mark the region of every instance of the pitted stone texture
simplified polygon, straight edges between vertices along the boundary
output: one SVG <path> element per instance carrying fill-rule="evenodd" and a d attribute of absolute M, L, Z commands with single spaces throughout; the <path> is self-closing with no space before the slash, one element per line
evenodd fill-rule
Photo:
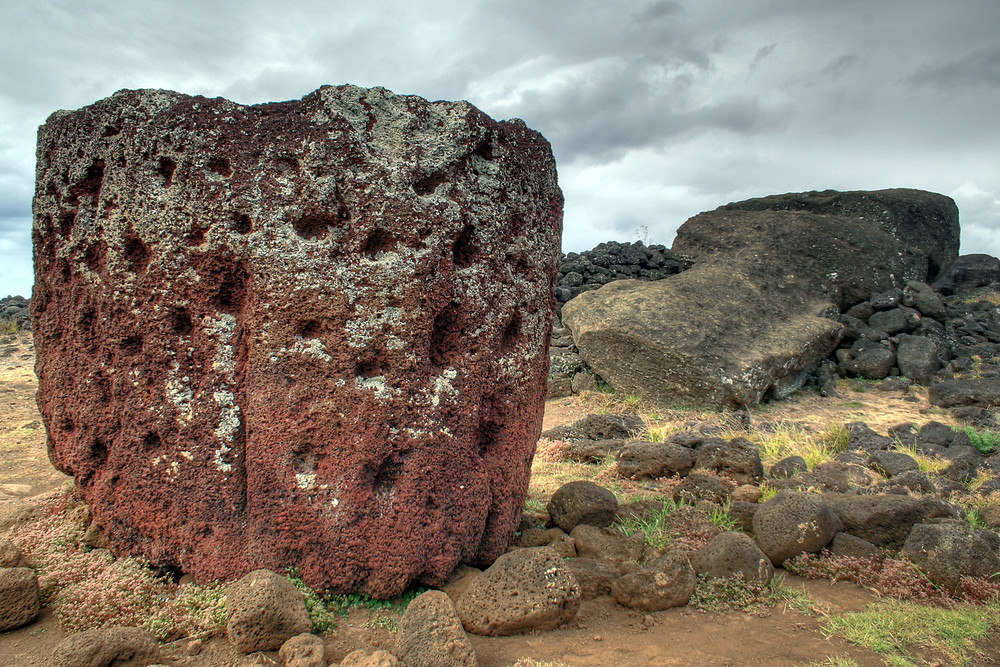
<path fill-rule="evenodd" d="M 31 305 L 38 353 L 39 403 L 50 437 L 51 458 L 59 469 L 73 475 L 116 552 L 192 573 L 200 581 L 235 578 L 257 568 L 300 567 L 304 580 L 316 589 L 359 590 L 388 598 L 416 580 L 441 585 L 459 562 L 490 562 L 506 548 L 520 517 L 543 411 L 563 205 L 549 144 L 520 121 L 496 122 L 467 103 L 436 102 L 353 86 L 323 87 L 298 101 L 250 106 L 162 91 L 123 91 L 79 111 L 54 113 L 40 130 L 34 229 L 36 285 Z"/>
<path fill-rule="evenodd" d="M 0 571 L 0 632 L 19 627 L 32 621 L 38 616 L 40 609 L 39 589 L 34 569 L 23 567 L 2 567 Z"/>
<path fill-rule="evenodd" d="M 477 667 L 479 663 L 475 652 L 458 616 L 454 604 L 447 594 L 440 591 L 428 591 L 415 598 L 407 607 L 399 624 L 395 654 L 409 667 Z"/>
<path fill-rule="evenodd" d="M 466 630 L 479 635 L 502 636 L 537 630 L 553 629 L 570 620 L 577 614 L 581 601 L 581 589 L 574 576 L 555 552 L 547 547 L 516 550 L 503 555 L 489 568 L 471 582 L 456 604 L 457 611 Z"/>
<path fill-rule="evenodd" d="M 237 650 L 246 654 L 257 651 L 277 650 L 290 638 L 310 631 L 312 627 L 302 594 L 287 578 L 266 570 L 257 570 L 228 585 L 226 590 L 227 630 L 230 641 Z"/>
<path fill-rule="evenodd" d="M 159 663 L 161 659 L 161 653 L 156 638 L 146 629 L 135 627 L 111 627 L 93 629 L 68 636 L 57 645 L 52 653 L 52 664 L 56 667 L 92 667 L 98 665 L 119 665 L 131 667 L 142 667 Z"/>
<path fill-rule="evenodd" d="M 779 565 L 785 560 L 803 552 L 814 553 L 827 546 L 842 526 L 841 521 L 826 502 L 817 494 L 790 491 L 782 491 L 761 506 L 752 517 L 754 540 L 775 566 Z"/>
<path fill-rule="evenodd" d="M 616 518 L 618 507 L 618 500 L 611 491 L 592 482 L 582 480 L 567 483 L 559 488 L 553 495 L 548 503 L 547 510 L 552 522 L 567 532 L 571 532 L 577 525 L 585 524 L 601 528 L 611 525 Z"/>
<path fill-rule="evenodd" d="M 931 581 L 952 591 L 960 590 L 961 577 L 991 577 L 993 581 L 1000 580 L 1000 560 L 997 555 L 1000 543 L 996 533 L 988 530 L 971 528 L 965 521 L 946 522 L 915 525 L 907 538 L 901 551 L 902 555 L 914 562 Z"/>
<path fill-rule="evenodd" d="M 284 667 L 327 667 L 329 663 L 325 658 L 325 645 L 321 637 L 312 634 L 304 633 L 290 638 L 281 645 L 278 655 Z"/>
<path fill-rule="evenodd" d="M 692 555 L 691 564 L 696 573 L 715 578 L 731 577 L 741 572 L 745 581 L 763 585 L 770 581 L 774 573 L 773 565 L 768 558 L 754 542 L 750 536 L 740 532 L 724 532 L 711 540 Z"/>
<path fill-rule="evenodd" d="M 621 577 L 611 584 L 611 593 L 618 603 L 630 608 L 650 612 L 658 611 L 687 604 L 695 589 L 696 575 L 688 561 L 682 554 L 668 554 L 652 560 L 644 569 Z"/>

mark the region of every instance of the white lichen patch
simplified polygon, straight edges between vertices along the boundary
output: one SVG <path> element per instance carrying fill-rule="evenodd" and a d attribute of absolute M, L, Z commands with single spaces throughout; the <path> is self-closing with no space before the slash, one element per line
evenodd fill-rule
<path fill-rule="evenodd" d="M 377 398 L 384 399 L 401 394 L 401 389 L 390 387 L 386 384 L 386 380 L 385 376 L 380 375 L 366 378 L 360 377 L 355 377 L 355 383 L 357 388 L 374 392 Z"/>
<path fill-rule="evenodd" d="M 215 451 L 214 460 L 216 468 L 224 473 L 232 471 L 232 465 L 225 461 L 224 456 L 230 452 L 234 437 L 241 424 L 240 417 L 240 408 L 235 402 L 235 397 L 233 393 L 224 388 L 215 392 L 213 396 L 216 403 L 219 407 L 219 423 L 213 433 L 220 442 L 219 448 Z"/>
<path fill-rule="evenodd" d="M 448 396 L 453 397 L 459 394 L 458 390 L 452 385 L 452 381 L 457 377 L 457 370 L 453 368 L 447 368 L 439 375 L 434 378 L 434 385 L 433 392 L 430 397 L 430 402 L 432 406 L 437 407 L 440 403 L 442 396 Z"/>
<path fill-rule="evenodd" d="M 298 354 L 303 354 L 314 358 L 321 361 L 328 362 L 333 358 L 327 353 L 326 348 L 322 341 L 316 338 L 306 339 L 296 341 L 292 346 L 291 351 Z"/>
<path fill-rule="evenodd" d="M 167 373 L 167 378 L 164 392 L 167 400 L 178 409 L 178 421 L 190 422 L 193 418 L 194 412 L 192 402 L 194 395 L 193 391 L 189 385 L 190 380 L 189 376 L 180 376 L 180 366 L 177 361 L 173 360 Z"/>
<path fill-rule="evenodd" d="M 236 365 L 234 349 L 231 343 L 236 331 L 237 323 L 236 317 L 230 314 L 217 312 L 215 317 L 205 316 L 201 321 L 207 336 L 216 339 L 216 352 L 212 367 L 214 371 L 223 375 L 227 381 L 232 382 Z"/>
<path fill-rule="evenodd" d="M 295 473 L 296 485 L 303 490 L 310 490 L 316 488 L 317 475 L 314 473 Z"/>
<path fill-rule="evenodd" d="M 213 397 L 216 403 L 220 408 L 219 415 L 219 423 L 214 432 L 220 442 L 227 445 L 232 442 L 234 436 L 240 425 L 240 408 L 235 402 L 235 395 L 227 389 L 222 389 L 215 392 Z"/>

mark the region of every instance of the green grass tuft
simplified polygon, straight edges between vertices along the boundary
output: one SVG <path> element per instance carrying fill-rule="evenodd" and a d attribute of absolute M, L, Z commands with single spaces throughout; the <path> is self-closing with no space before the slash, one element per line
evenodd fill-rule
<path fill-rule="evenodd" d="M 889 599 L 869 604 L 864 611 L 831 618 L 824 623 L 828 634 L 842 637 L 848 641 L 883 655 L 890 664 L 912 664 L 914 650 L 930 650 L 941 654 L 953 665 L 968 665 L 977 652 L 973 642 L 986 636 L 1000 624 L 1000 606 L 996 603 L 984 606 L 961 606 L 949 609 Z"/>

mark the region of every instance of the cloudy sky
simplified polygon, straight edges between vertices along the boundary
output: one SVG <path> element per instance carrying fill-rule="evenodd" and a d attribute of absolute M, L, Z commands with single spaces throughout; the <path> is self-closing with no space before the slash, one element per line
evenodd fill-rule
<path fill-rule="evenodd" d="M 230 0 L 13 0 L 5 3 L 0 35 L 0 294 L 29 294 L 32 282 L 30 235 L 36 129 L 53 110 L 79 108 L 123 88 L 164 88 L 251 103 L 299 98 L 323 84 L 378 85 L 431 99 L 467 99 L 495 118 L 520 117 L 552 142 L 566 199 L 563 250 L 584 250 L 608 239 L 671 244 L 676 228 L 690 216 L 732 201 L 769 194 L 818 189 L 920 188 L 953 196 L 962 212 L 962 252 L 1000 254 L 1000 3 L 996 0 L 641 0 L 617 2 L 582 0 L 298 1 Z"/>

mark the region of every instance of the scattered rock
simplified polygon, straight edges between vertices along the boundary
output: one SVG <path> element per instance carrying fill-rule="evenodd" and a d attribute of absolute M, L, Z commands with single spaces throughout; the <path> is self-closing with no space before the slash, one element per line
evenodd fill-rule
<path fill-rule="evenodd" d="M 611 586 L 615 580 L 622 576 L 620 571 L 609 563 L 603 560 L 595 558 L 572 558 L 565 562 L 567 567 L 571 570 L 581 588 L 581 601 L 591 600 L 599 596 L 610 594 Z"/>
<path fill-rule="evenodd" d="M 445 593 L 438 591 L 429 591 L 422 594 L 409 603 L 399 625 L 395 654 L 408 667 L 475 667 L 479 664 L 474 650 L 466 634 L 453 602 Z"/>
<path fill-rule="evenodd" d="M 578 525 L 585 524 L 600 527 L 609 526 L 615 520 L 619 502 L 612 492 L 590 481 L 574 481 L 564 485 L 555 492 L 548 503 L 547 509 L 552 522 L 568 533 Z"/>
<path fill-rule="evenodd" d="M 730 577 L 741 572 L 745 581 L 764 585 L 770 581 L 774 573 L 772 563 L 750 536 L 739 532 L 724 532 L 714 538 L 695 552 L 691 559 L 691 564 L 697 574 L 703 574 L 715 578 L 723 578 Z"/>
<path fill-rule="evenodd" d="M 657 478 L 668 477 L 674 474 L 686 474 L 694 466 L 695 454 L 691 449 L 677 444 L 633 441 L 621 448 L 617 455 L 616 472 L 622 478 L 637 480 L 647 478 Z"/>
<path fill-rule="evenodd" d="M 363 649 L 358 649 L 348 654 L 340 663 L 340 667 L 402 667 L 400 661 L 389 652 L 382 650 L 371 651 Z"/>
<path fill-rule="evenodd" d="M 736 437 L 727 442 L 720 439 L 713 439 L 704 443 L 698 450 L 694 467 L 701 469 L 712 470 L 733 480 L 738 484 L 756 484 L 764 479 L 764 470 L 760 457 L 759 450 L 755 445 L 744 438 Z"/>
<path fill-rule="evenodd" d="M 0 536 L 0 568 L 18 568 L 25 567 L 27 564 L 20 550 L 9 540 Z"/>
<path fill-rule="evenodd" d="M 909 455 L 901 452 L 886 450 L 880 450 L 872 453 L 870 460 L 871 466 L 887 477 L 891 478 L 908 471 L 919 471 L 919 463 Z"/>
<path fill-rule="evenodd" d="M 932 405 L 945 408 L 968 405 L 982 405 L 991 406 L 1000 405 L 1000 379 L 979 379 L 963 378 L 936 383 L 930 387 L 929 400 Z"/>
<path fill-rule="evenodd" d="M 934 583 L 953 591 L 960 590 L 960 577 L 990 577 L 1000 572 L 1000 559 L 997 554 L 1000 549 L 1000 536 L 989 530 L 973 529 L 965 522 L 956 521 L 915 525 L 904 543 L 901 553 L 915 564 Z"/>
<path fill-rule="evenodd" d="M 456 604 L 457 611 L 466 630 L 476 634 L 491 636 L 501 636 L 536 630 L 550 630 L 572 619 L 580 606 L 581 590 L 572 573 L 552 549 L 541 547 L 516 550 L 503 555 L 491 566 L 471 582 Z"/>
<path fill-rule="evenodd" d="M 782 491 L 761 505 L 753 517 L 754 540 L 775 566 L 780 564 L 785 560 L 803 552 L 814 553 L 827 546 L 842 524 L 828 504 L 817 494 L 790 491 Z"/>
<path fill-rule="evenodd" d="M 704 474 L 695 472 L 688 475 L 674 489 L 672 498 L 676 501 L 685 501 L 696 505 L 701 501 L 707 501 L 716 505 L 722 505 L 728 501 L 733 491 L 733 484 L 729 481 L 714 475 Z"/>
<path fill-rule="evenodd" d="M 919 500 L 906 496 L 881 494 L 877 495 L 860 495 L 829 493 L 824 495 L 825 502 L 832 508 L 843 524 L 843 531 L 887 549 L 897 549 L 901 547 L 914 525 L 923 519 L 925 511 Z"/>
<path fill-rule="evenodd" d="M 762 491 L 760 487 L 752 484 L 743 484 L 735 489 L 732 493 L 731 497 L 732 503 L 740 502 L 757 503 L 762 496 Z"/>
<path fill-rule="evenodd" d="M 798 455 L 794 455 L 782 459 L 775 463 L 771 470 L 771 477 L 777 479 L 786 479 L 800 472 L 808 472 L 808 465 L 804 458 Z"/>
<path fill-rule="evenodd" d="M 861 558 L 876 558 L 881 557 L 882 553 L 875 545 L 868 541 L 849 533 L 842 532 L 838 532 L 834 537 L 829 547 L 831 553 L 837 556 Z"/>
<path fill-rule="evenodd" d="M 287 640 L 297 635 L 310 632 L 311 625 L 302 594 L 288 579 L 268 570 L 256 570 L 228 585 L 226 589 L 227 617 L 227 630 L 230 642 L 238 652 L 247 654 L 257 651 L 277 650 Z"/>
<path fill-rule="evenodd" d="M 39 590 L 35 571 L 26 567 L 1 567 L 0 572 L 0 632 L 16 628 L 31 622 L 40 614 Z"/>
<path fill-rule="evenodd" d="M 612 583 L 611 592 L 616 601 L 624 606 L 641 611 L 651 612 L 658 611 L 687 604 L 695 589 L 696 575 L 685 557 L 672 554 L 668 554 L 651 561 L 641 570 L 621 577 Z"/>
<path fill-rule="evenodd" d="M 52 662 L 55 667 L 92 667 L 110 665 L 118 665 L 132 667 L 146 667 L 160 662 L 161 654 L 156 638 L 146 629 L 134 627 L 113 627 L 93 629 L 70 635 L 64 639 L 52 650 Z"/>
<path fill-rule="evenodd" d="M 595 558 L 618 565 L 624 562 L 637 562 L 642 558 L 645 547 L 644 535 L 640 532 L 627 536 L 619 530 L 611 527 L 599 528 L 583 524 L 578 526 L 572 531 L 571 536 L 574 540 L 578 556 L 582 558 Z"/>
<path fill-rule="evenodd" d="M 325 646 L 322 638 L 312 634 L 304 633 L 290 638 L 282 644 L 278 652 L 279 658 L 285 667 L 325 667 L 329 664 L 325 657 Z"/>
<path fill-rule="evenodd" d="M 616 415 L 592 414 L 574 423 L 573 427 L 583 432 L 589 439 L 597 441 L 601 440 L 630 439 L 638 435 L 646 427 L 641 418 L 635 415 Z"/>

